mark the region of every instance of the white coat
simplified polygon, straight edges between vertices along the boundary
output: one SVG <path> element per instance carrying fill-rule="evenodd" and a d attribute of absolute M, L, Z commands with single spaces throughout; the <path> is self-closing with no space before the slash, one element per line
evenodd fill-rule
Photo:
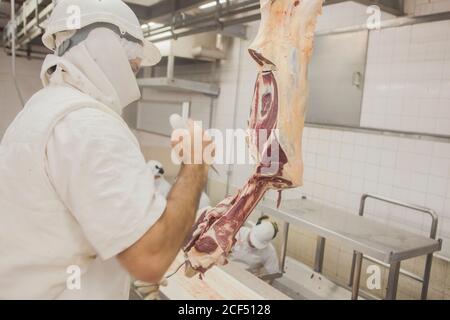
<path fill-rule="evenodd" d="M 271 243 L 266 247 L 262 249 L 258 249 L 251 247 L 248 240 L 251 229 L 247 227 L 242 227 L 236 236 L 236 243 L 231 254 L 230 259 L 239 262 L 245 263 L 250 271 L 256 274 L 271 274 L 279 272 L 279 262 L 276 251 Z"/>
<path fill-rule="evenodd" d="M 153 176 L 147 166 L 136 139 L 119 115 L 120 106 L 135 98 L 134 91 L 112 94 L 119 82 L 114 80 L 112 74 L 102 74 L 100 65 L 95 64 L 103 58 L 97 46 L 117 49 L 117 65 L 109 65 L 120 74 L 120 70 L 132 73 L 126 57 L 115 38 L 108 39 L 108 32 L 99 31 L 86 40 L 88 45 L 80 45 L 70 50 L 69 60 L 49 55 L 44 63 L 42 76 L 45 87 L 32 97 L 7 130 L 0 145 L 0 299 L 128 299 L 130 279 L 115 257 L 142 237 L 160 217 L 166 207 L 166 200 L 155 192 Z M 46 70 L 55 65 L 56 70 L 50 78 Z M 108 59 L 114 60 L 114 52 L 108 52 Z"/>
<path fill-rule="evenodd" d="M 155 185 L 158 192 L 166 198 L 167 198 L 168 195 L 172 187 L 170 183 L 162 176 L 156 179 L 155 180 Z"/>

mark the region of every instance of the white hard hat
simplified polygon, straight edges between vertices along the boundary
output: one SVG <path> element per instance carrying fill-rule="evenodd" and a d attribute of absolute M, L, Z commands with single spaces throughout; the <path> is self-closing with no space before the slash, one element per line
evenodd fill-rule
<path fill-rule="evenodd" d="M 267 247 L 271 240 L 274 239 L 277 233 L 277 227 L 275 223 L 270 222 L 267 218 L 264 218 L 259 220 L 257 224 L 251 230 L 249 235 L 249 239 L 251 243 L 255 248 L 260 249 Z"/>
<path fill-rule="evenodd" d="M 142 66 L 149 66 L 157 64 L 161 59 L 161 55 L 159 49 L 149 41 L 144 38 L 142 29 L 138 19 L 134 12 L 121 0 L 62 0 L 57 2 L 47 23 L 46 30 L 42 38 L 43 44 L 51 50 L 56 50 L 55 38 L 55 34 L 59 32 L 73 30 L 78 30 L 95 23 L 105 23 L 113 25 L 117 27 L 123 36 L 128 35 L 141 42 L 144 48 L 144 58 L 142 62 Z"/>

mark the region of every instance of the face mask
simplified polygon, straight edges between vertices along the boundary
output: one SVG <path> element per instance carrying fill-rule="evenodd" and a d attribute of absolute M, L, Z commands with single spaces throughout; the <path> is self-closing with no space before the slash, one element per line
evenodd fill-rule
<path fill-rule="evenodd" d="M 137 100 L 141 97 L 140 91 L 134 74 L 131 68 L 127 55 L 120 42 L 120 37 L 111 30 L 104 28 L 93 29 L 85 41 L 86 48 L 101 70 L 115 89 L 116 91 L 122 108 Z"/>
<path fill-rule="evenodd" d="M 100 27 L 92 30 L 85 39 L 68 50 L 59 60 L 63 62 L 68 60 L 67 64 L 62 63 L 64 81 L 105 104 L 120 114 L 125 107 L 141 97 L 135 76 L 131 68 L 127 54 L 127 52 L 122 44 L 123 40 L 113 31 L 107 28 Z M 79 70 L 73 70 L 74 67 Z"/>

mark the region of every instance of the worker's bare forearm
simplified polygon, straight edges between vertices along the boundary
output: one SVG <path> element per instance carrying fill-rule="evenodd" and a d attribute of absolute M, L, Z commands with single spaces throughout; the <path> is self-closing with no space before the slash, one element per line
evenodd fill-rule
<path fill-rule="evenodd" d="M 184 165 L 181 169 L 177 180 L 170 192 L 167 199 L 167 206 L 163 218 L 167 222 L 165 239 L 162 241 L 170 248 L 166 248 L 173 253 L 173 258 L 175 257 L 191 229 L 195 219 L 195 215 L 198 208 L 198 204 L 207 179 L 207 168 L 202 165 Z"/>
<path fill-rule="evenodd" d="M 194 222 L 199 200 L 207 179 L 207 174 L 208 168 L 203 165 L 183 165 L 180 171 L 177 181 L 173 186 L 168 196 L 166 209 L 161 217 L 140 240 L 119 255 L 119 259 L 129 272 L 141 280 L 153 282 L 156 279 L 163 276 L 164 272 L 168 269 L 178 253 L 186 237 L 190 231 Z"/>
<path fill-rule="evenodd" d="M 203 165 L 183 165 L 177 180 L 170 192 L 167 199 L 167 208 L 165 213 L 172 223 L 170 225 L 176 228 L 177 235 L 182 236 L 181 242 L 190 230 L 194 221 L 201 194 L 205 186 L 207 178 L 207 167 Z M 184 235 L 180 235 L 180 230 L 183 230 Z"/>

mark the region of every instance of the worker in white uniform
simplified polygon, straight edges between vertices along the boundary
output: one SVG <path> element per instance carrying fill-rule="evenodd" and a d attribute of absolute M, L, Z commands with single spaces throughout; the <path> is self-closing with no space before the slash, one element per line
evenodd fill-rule
<path fill-rule="evenodd" d="M 230 257 L 231 260 L 243 263 L 246 265 L 248 270 L 257 275 L 272 274 L 279 272 L 279 260 L 275 249 L 271 242 L 276 236 L 278 232 L 278 228 L 276 223 L 269 220 L 268 216 L 262 216 L 252 228 L 246 227 L 242 227 L 237 234 L 236 239 L 237 240 Z"/>
<path fill-rule="evenodd" d="M 165 170 L 162 164 L 158 161 L 155 160 L 151 160 L 147 163 L 154 176 L 156 189 L 159 193 L 165 197 L 169 195 L 170 190 L 172 186 L 165 178 Z M 202 192 L 199 203 L 199 208 L 205 208 L 210 206 L 210 200 L 206 193 Z"/>
<path fill-rule="evenodd" d="M 161 57 L 158 49 L 144 38 L 139 21 L 131 9 L 121 0 L 60 0 L 52 11 L 42 42 L 54 52 L 46 57 L 42 67 L 41 76 L 44 87 L 29 100 L 3 136 L 0 148 L 0 299 L 129 299 L 130 275 L 137 279 L 152 283 L 160 281 L 174 260 L 192 227 L 201 193 L 206 183 L 208 163 L 190 164 L 187 159 L 201 158 L 202 149 L 182 149 L 180 173 L 167 199 L 155 192 L 154 178 L 145 161 L 135 137 L 120 116 L 124 107 L 141 97 L 135 76 L 140 67 L 157 64 Z M 172 146 L 179 144 L 185 137 L 194 146 L 194 131 L 203 148 L 209 147 L 211 141 L 191 120 L 188 124 L 189 134 L 177 140 L 173 137 Z"/>
<path fill-rule="evenodd" d="M 170 183 L 166 180 L 164 176 L 165 172 L 163 165 L 158 161 L 154 160 L 150 160 L 147 164 L 151 171 L 154 177 L 155 181 L 155 185 L 156 189 L 160 194 L 166 198 L 169 195 L 171 187 L 172 187 Z"/>

